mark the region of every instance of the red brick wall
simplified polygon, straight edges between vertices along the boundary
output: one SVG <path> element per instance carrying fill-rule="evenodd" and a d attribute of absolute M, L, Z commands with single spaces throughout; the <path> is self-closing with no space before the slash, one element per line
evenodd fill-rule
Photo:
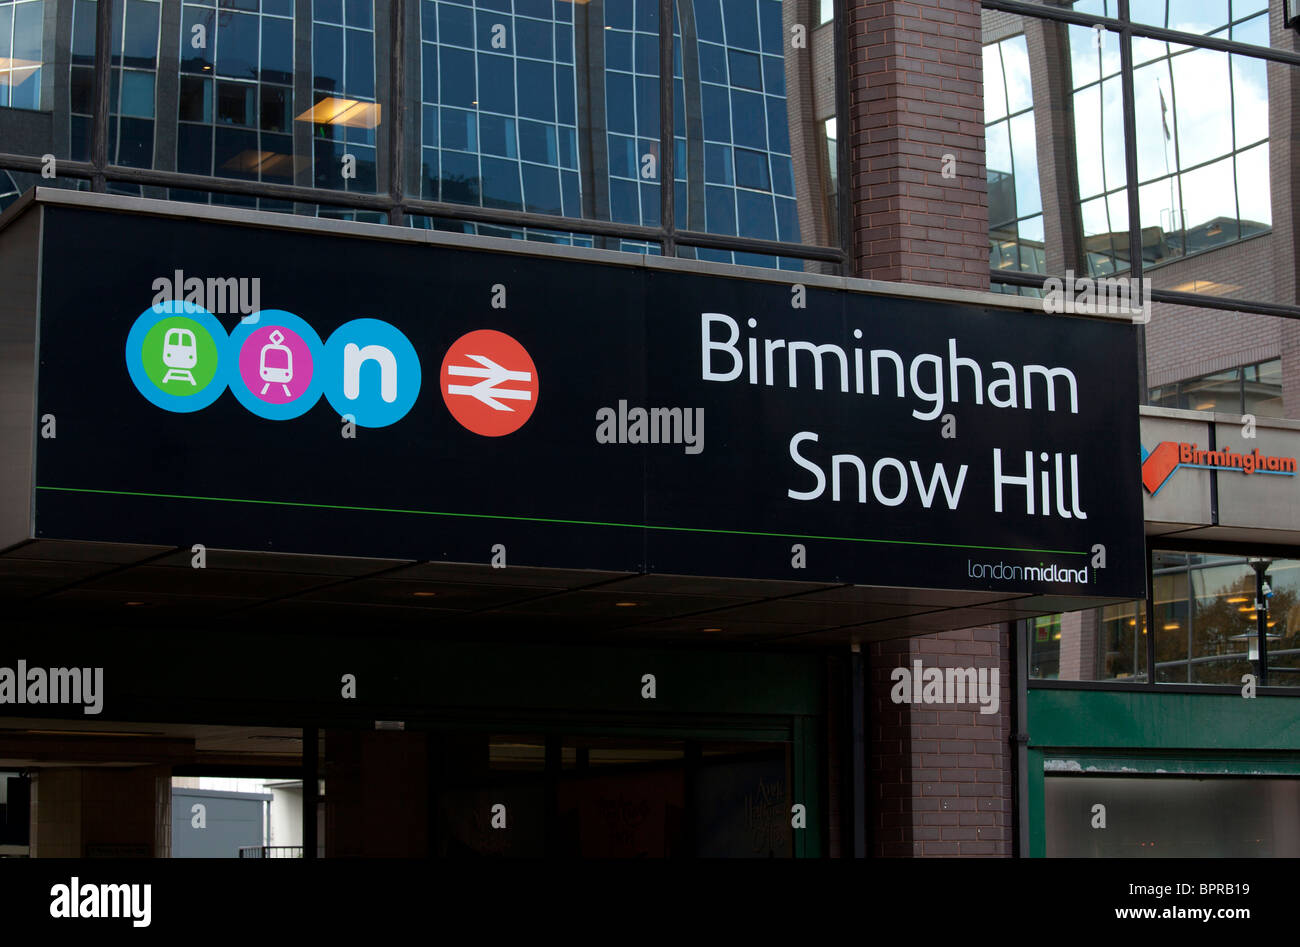
<path fill-rule="evenodd" d="M 1009 631 L 1003 625 L 874 643 L 870 650 L 869 693 L 871 704 L 869 812 L 872 855 L 883 856 L 1006 856 L 1012 855 L 1013 811 L 1011 704 L 1014 688 L 1009 657 Z M 999 713 L 982 715 L 977 704 L 894 704 L 890 697 L 892 669 L 911 666 L 918 657 L 925 667 L 999 668 Z"/>
<path fill-rule="evenodd" d="M 989 287 L 979 0 L 870 0 L 849 3 L 847 29 L 853 225 L 855 229 L 855 276 L 982 290 Z M 956 158 L 956 177 L 942 177 L 944 154 Z"/>

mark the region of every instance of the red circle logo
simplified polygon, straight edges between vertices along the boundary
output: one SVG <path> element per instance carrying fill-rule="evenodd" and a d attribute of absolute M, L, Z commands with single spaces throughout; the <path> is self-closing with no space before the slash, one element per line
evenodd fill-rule
<path fill-rule="evenodd" d="M 441 365 L 440 383 L 443 399 L 452 416 L 467 429 L 482 436 L 495 437 L 513 433 L 528 421 L 536 406 L 539 388 L 536 368 L 527 350 L 511 336 L 495 330 L 477 330 L 460 337 L 449 349 Z"/>

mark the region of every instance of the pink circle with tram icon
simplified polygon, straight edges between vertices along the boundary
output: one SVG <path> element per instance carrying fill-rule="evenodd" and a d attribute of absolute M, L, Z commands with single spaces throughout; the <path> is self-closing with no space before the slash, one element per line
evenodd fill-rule
<path fill-rule="evenodd" d="M 314 368 L 310 349 L 306 341 L 291 329 L 273 324 L 258 327 L 246 338 L 239 352 L 239 373 L 249 392 L 262 401 L 272 404 L 286 404 L 296 400 L 309 390 Z"/>

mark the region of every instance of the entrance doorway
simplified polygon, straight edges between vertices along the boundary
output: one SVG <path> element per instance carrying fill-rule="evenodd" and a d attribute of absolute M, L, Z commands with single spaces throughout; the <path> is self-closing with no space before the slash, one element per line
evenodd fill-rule
<path fill-rule="evenodd" d="M 325 737 L 326 856 L 425 855 L 444 858 L 573 857 L 588 858 L 793 857 L 795 850 L 791 814 L 795 781 L 793 745 L 786 741 L 710 740 L 624 734 L 536 734 L 461 732 L 370 732 L 330 730 Z M 366 839 L 357 835 L 366 824 L 379 830 Z"/>

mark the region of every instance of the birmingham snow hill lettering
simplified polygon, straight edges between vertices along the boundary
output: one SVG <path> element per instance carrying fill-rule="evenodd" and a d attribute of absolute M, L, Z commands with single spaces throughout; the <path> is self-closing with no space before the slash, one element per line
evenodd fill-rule
<path fill-rule="evenodd" d="M 498 544 L 512 565 L 1124 597 L 1143 594 L 1141 485 L 1135 360 L 1131 325 L 646 267 L 637 258 L 571 259 L 50 207 L 46 212 L 39 348 L 38 414 L 56 414 L 58 435 L 37 440 L 36 533 L 41 537 L 483 563 Z M 258 281 L 260 311 L 212 312 L 200 291 L 209 275 Z M 196 295 L 156 302 L 155 281 L 180 271 Z M 89 241 L 137 248 L 128 259 L 102 260 L 75 252 Z"/>

